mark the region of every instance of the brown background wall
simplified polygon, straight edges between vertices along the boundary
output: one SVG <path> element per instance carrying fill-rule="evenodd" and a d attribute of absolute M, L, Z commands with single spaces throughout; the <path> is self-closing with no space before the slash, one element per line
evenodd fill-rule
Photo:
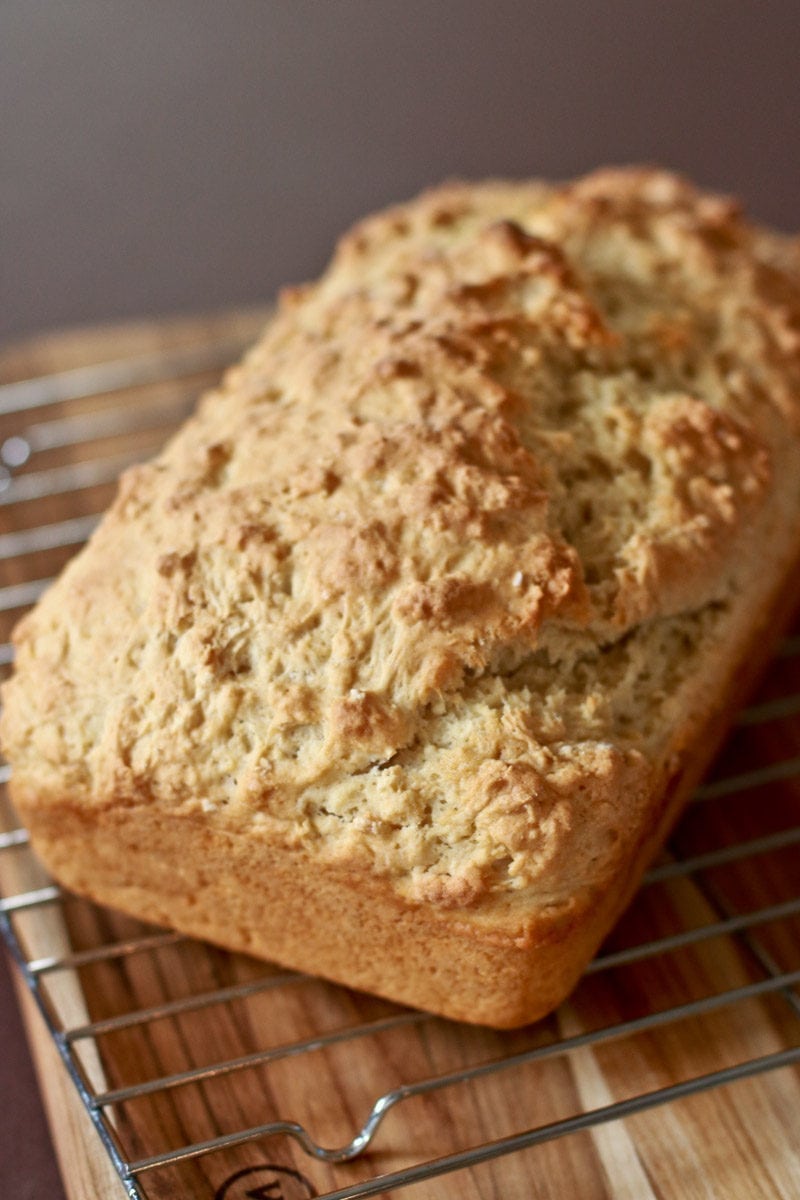
<path fill-rule="evenodd" d="M 796 0 L 547 0 L 0 0 L 0 338 L 68 323 L 171 310 L 197 311 L 270 297 L 283 282 L 305 278 L 321 268 L 334 236 L 357 215 L 445 177 L 493 174 L 567 176 L 606 161 L 656 160 L 689 173 L 702 183 L 740 194 L 755 215 L 789 229 L 800 228 L 800 3 Z M 0 1194 L 21 1198 L 60 1195 L 8 986 L 0 965 L 0 1094 L 7 1099 L 0 1129 Z"/>
<path fill-rule="evenodd" d="M 0 336 L 66 323 L 166 310 L 198 310 L 271 296 L 281 283 L 308 277 L 321 267 L 335 234 L 359 214 L 449 175 L 520 174 L 571 175 L 604 161 L 656 160 L 688 172 L 706 184 L 740 193 L 755 214 L 786 227 L 800 227 L 800 4 L 795 0 L 548 0 L 3 0 L 0 12 Z"/>

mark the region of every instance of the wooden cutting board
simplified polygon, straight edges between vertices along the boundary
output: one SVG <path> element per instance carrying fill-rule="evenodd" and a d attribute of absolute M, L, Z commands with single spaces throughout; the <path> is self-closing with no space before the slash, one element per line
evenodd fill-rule
<path fill-rule="evenodd" d="M 345 1194 L 365 1181 L 389 1175 L 372 1194 L 467 1200 L 586 1200 L 684 1200 L 688 1197 L 751 1200 L 800 1197 L 800 1073 L 796 1065 L 737 1078 L 739 1067 L 800 1045 L 800 922 L 798 918 L 800 791 L 800 656 L 793 641 L 764 678 L 760 707 L 737 727 L 715 770 L 716 779 L 737 781 L 735 789 L 713 788 L 687 812 L 656 877 L 644 888 L 603 951 L 631 959 L 600 962 L 559 1013 L 527 1030 L 502 1035 L 441 1021 L 182 939 L 136 942 L 154 932 L 74 898 L 34 907 L 14 920 L 30 958 L 79 951 L 81 964 L 41 975 L 49 1004 L 68 1029 L 96 1024 L 73 1044 L 89 1087 L 96 1093 L 118 1092 L 116 1103 L 101 1106 L 128 1163 L 281 1120 L 299 1122 L 322 1147 L 344 1146 L 357 1133 L 376 1100 L 396 1088 L 433 1080 L 390 1106 L 367 1152 L 348 1164 L 319 1162 L 284 1132 L 218 1147 L 211 1153 L 136 1173 L 141 1196 L 154 1200 L 181 1196 L 212 1200 Z M 0 416 L 0 447 L 14 436 L 5 505 L 0 509 L 3 588 L 52 576 L 76 549 L 65 523 L 100 512 L 113 494 L 113 470 L 132 456 L 150 454 L 218 369 L 207 362 L 166 382 L 141 367 L 163 352 L 217 345 L 222 357 L 253 337 L 265 316 L 260 311 L 213 318 L 147 322 L 38 338 L 0 353 L 0 382 L 60 374 L 50 385 L 62 401 Z M 73 1200 L 127 1195 L 24 988 L 22 1004 L 68 1196 Z M 45 883 L 24 846 L 0 856 L 0 883 L 6 897 Z M 624 1115 L 635 1098 L 727 1071 L 717 1086 Z M 113 371 L 99 379 L 75 373 L 93 363 L 132 359 L 139 364 L 139 386 L 121 389 Z M 13 531 L 56 526 L 67 539 L 45 535 L 38 549 L 21 553 L 5 538 Z M 126 1097 L 118 1090 L 188 1072 L 181 1083 Z M 729 861 L 701 862 L 693 872 L 671 865 L 678 858 L 717 855 L 726 848 Z M 494 1143 L 483 1160 L 450 1171 L 460 1153 Z M 613 1118 L 580 1129 L 580 1115 L 594 1110 Z M 401 1188 L 394 1172 L 421 1170 L 418 1183 Z M 98 959 L 97 949 L 132 942 L 136 948 Z M 0 613 L 2 642 L 21 609 Z M 70 487 L 64 469 L 79 466 L 84 487 Z M 423 1164 L 452 1157 L 434 1177 Z M 6 828 L 15 819 L 3 800 Z"/>

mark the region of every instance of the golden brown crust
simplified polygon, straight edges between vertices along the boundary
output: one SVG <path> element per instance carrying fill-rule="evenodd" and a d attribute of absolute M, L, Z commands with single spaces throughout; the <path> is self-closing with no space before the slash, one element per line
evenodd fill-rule
<path fill-rule="evenodd" d="M 343 240 L 320 283 L 288 293 L 262 340 L 154 462 L 127 473 L 107 520 L 17 633 L 17 674 L 7 690 L 3 734 L 19 803 L 51 861 L 56 812 L 74 850 L 55 867 L 74 885 L 122 905 L 111 861 L 90 875 L 74 849 L 111 826 L 120 845 L 158 830 L 126 892 L 131 908 L 198 932 L 219 928 L 198 904 L 195 927 L 178 898 L 165 906 L 159 881 L 175 849 L 172 829 L 207 849 L 230 906 L 267 913 L 254 873 L 237 886 L 237 861 L 295 864 L 322 882 L 346 941 L 365 919 L 358 896 L 370 895 L 376 949 L 390 917 L 452 943 L 442 1001 L 416 981 L 410 932 L 403 989 L 387 966 L 361 975 L 286 933 L 257 941 L 258 952 L 467 1019 L 509 1024 L 540 1013 L 575 976 L 637 876 L 664 805 L 669 780 L 698 764 L 698 730 L 714 719 L 765 605 L 771 605 L 800 539 L 800 261 L 797 243 L 750 226 L 727 199 L 705 195 L 665 171 L 602 171 L 573 184 L 450 185 L 363 222 Z M 478 998 L 464 962 L 496 942 L 515 945 L 517 1000 Z"/>

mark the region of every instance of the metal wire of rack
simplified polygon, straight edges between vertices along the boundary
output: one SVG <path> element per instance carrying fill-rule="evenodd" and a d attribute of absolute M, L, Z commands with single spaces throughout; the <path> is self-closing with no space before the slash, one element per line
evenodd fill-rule
<path fill-rule="evenodd" d="M 652 1169 L 639 1141 L 604 1142 L 602 1130 L 652 1110 L 678 1112 L 683 1101 L 758 1077 L 785 1080 L 771 1100 L 784 1114 L 778 1141 L 798 1135 L 800 1079 L 788 1069 L 800 1063 L 800 636 L 785 638 L 757 698 L 743 713 L 710 781 L 700 788 L 665 853 L 646 876 L 640 895 L 563 1010 L 532 1028 L 505 1035 L 461 1027 L 143 926 L 63 893 L 38 866 L 6 796 L 0 798 L 0 920 L 5 940 L 130 1200 L 156 1200 L 173 1195 L 230 1196 L 246 1183 L 263 1184 L 239 1195 L 325 1196 L 329 1200 L 395 1194 L 436 1179 L 443 1195 L 484 1196 L 479 1168 L 489 1169 L 493 1194 L 533 1196 L 543 1161 L 532 1167 L 522 1153 L 569 1136 L 578 1159 L 594 1157 L 611 1181 L 617 1170 L 642 1171 L 640 1196 L 648 1196 Z M 8 630 L 92 529 L 121 467 L 151 452 L 188 409 L 199 390 L 239 349 L 236 337 L 59 372 L 0 386 L 0 507 L 11 520 L 0 542 L 7 583 L 0 588 L 0 670 L 11 668 Z M 10 773 L 0 767 L 3 794 Z"/>

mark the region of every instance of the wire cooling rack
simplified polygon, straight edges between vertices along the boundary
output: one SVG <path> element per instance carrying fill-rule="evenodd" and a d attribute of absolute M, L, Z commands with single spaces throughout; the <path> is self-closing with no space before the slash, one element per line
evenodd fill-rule
<path fill-rule="evenodd" d="M 508 1035 L 457 1025 L 144 926 L 62 892 L 38 866 L 4 792 L 9 769 L 1 767 L 0 920 L 6 941 L 126 1194 L 133 1199 L 325 1196 L 330 1200 L 402 1193 L 428 1197 L 683 1196 L 694 1179 L 724 1178 L 726 1163 L 741 1190 L 697 1191 L 695 1195 L 800 1195 L 800 996 L 800 635 L 784 639 L 756 698 L 742 714 L 721 756 L 629 910 L 567 1004 L 549 1019 Z M 93 528 L 122 466 L 152 452 L 239 347 L 241 328 L 194 343 L 185 341 L 107 361 L 75 365 L 0 386 L 0 507 L 7 531 L 0 536 L 4 584 L 0 589 L 0 670 L 10 670 L 9 629 Z"/>

